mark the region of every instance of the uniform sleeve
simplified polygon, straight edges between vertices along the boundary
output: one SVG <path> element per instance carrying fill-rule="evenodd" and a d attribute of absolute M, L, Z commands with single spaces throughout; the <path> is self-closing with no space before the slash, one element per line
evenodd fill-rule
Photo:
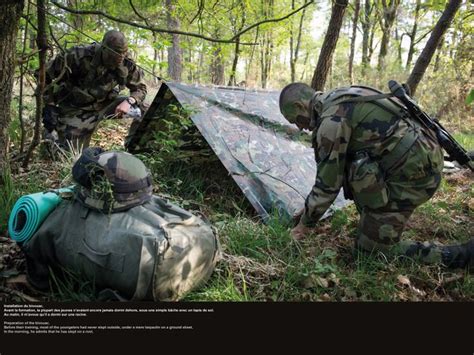
<path fill-rule="evenodd" d="M 305 201 L 305 209 L 301 219 L 302 223 L 307 226 L 314 226 L 334 201 L 338 194 L 342 186 L 346 162 L 346 154 L 352 131 L 347 115 L 348 111 L 347 105 L 337 105 L 331 107 L 322 114 L 321 119 L 321 123 L 316 132 L 314 147 L 316 156 L 317 168 L 316 181 L 311 191 Z"/>
<path fill-rule="evenodd" d="M 130 91 L 130 96 L 134 97 L 139 105 L 141 104 L 145 98 L 147 93 L 147 88 L 144 82 L 144 76 L 142 70 L 140 69 L 133 63 L 129 68 L 129 72 L 128 74 L 126 86 Z"/>

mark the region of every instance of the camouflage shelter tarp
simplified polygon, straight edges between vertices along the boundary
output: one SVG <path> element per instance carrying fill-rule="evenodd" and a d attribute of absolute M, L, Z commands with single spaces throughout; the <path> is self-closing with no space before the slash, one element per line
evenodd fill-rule
<path fill-rule="evenodd" d="M 298 130 L 296 126 L 288 123 L 281 114 L 278 107 L 279 91 L 266 91 L 246 90 L 238 88 L 191 86 L 176 83 L 163 83 L 140 124 L 131 127 L 126 143 L 127 148 L 131 153 L 145 150 L 150 138 L 150 132 L 154 129 L 153 122 L 163 119 L 168 105 L 187 107 L 192 121 L 261 217 L 265 220 L 275 211 L 282 216 L 292 216 L 304 206 L 304 201 L 314 184 L 316 169 L 314 151 L 311 147 L 309 135 Z M 342 190 L 331 209 L 341 208 L 349 202 L 343 199 Z"/>

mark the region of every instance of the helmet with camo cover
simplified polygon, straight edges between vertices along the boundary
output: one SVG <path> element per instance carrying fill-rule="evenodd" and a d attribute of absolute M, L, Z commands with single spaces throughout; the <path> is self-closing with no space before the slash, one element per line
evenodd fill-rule
<path fill-rule="evenodd" d="M 107 212 L 114 212 L 126 210 L 132 207 L 143 204 L 151 199 L 152 193 L 152 180 L 149 172 L 142 161 L 131 154 L 121 151 L 105 151 L 98 147 L 91 147 L 84 150 L 81 156 L 74 165 L 72 171 L 74 180 L 79 184 L 76 195 L 77 199 L 85 205 L 90 208 Z"/>

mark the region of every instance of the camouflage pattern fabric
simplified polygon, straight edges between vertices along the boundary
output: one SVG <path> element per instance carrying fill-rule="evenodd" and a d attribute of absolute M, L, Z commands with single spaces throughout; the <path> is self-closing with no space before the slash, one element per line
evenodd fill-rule
<path fill-rule="evenodd" d="M 139 152 L 149 149 L 149 142 L 153 140 L 153 132 L 160 129 L 160 123 L 166 114 L 166 108 L 173 105 L 187 109 L 192 120 L 215 153 L 261 217 L 265 220 L 275 211 L 281 216 L 291 218 L 295 213 L 303 208 L 304 200 L 313 185 L 316 168 L 313 151 L 304 139 L 307 134 L 299 131 L 296 126 L 287 122 L 280 112 L 278 106 L 279 92 L 261 91 L 222 87 L 189 86 L 175 83 L 163 83 L 150 107 L 140 123 L 133 124 L 126 140 L 126 147 L 131 152 Z M 341 194 L 332 206 L 339 209 L 348 203 Z M 326 216 L 332 212 L 328 211 Z"/>
<path fill-rule="evenodd" d="M 46 79 L 47 88 L 44 95 L 45 104 L 57 107 L 57 116 L 53 118 L 45 117 L 44 122 L 45 128 L 49 130 L 56 129 L 60 136 L 61 144 L 66 140 L 78 140 L 81 145 L 87 146 L 91 135 L 100 121 L 106 117 L 106 113 L 111 114 L 113 110 L 124 98 L 118 98 L 118 93 L 126 87 L 130 90 L 130 96 L 134 97 L 139 105 L 144 100 L 147 90 L 143 80 L 143 74 L 130 57 L 126 57 L 120 65 L 113 69 L 108 69 L 102 59 L 102 47 L 97 43 L 87 46 L 77 46 L 70 49 L 64 54 L 59 55 L 47 64 Z"/>
<path fill-rule="evenodd" d="M 309 226 L 314 225 L 334 200 L 346 177 L 349 190 L 361 215 L 357 245 L 367 251 L 376 250 L 397 255 L 407 255 L 420 257 L 427 262 L 441 262 L 441 248 L 429 243 L 425 245 L 416 242 L 406 241 L 400 242 L 400 237 L 406 222 L 415 208 L 429 199 L 440 185 L 443 162 L 443 154 L 439 145 L 430 133 L 416 123 L 406 119 L 404 109 L 393 100 L 383 99 L 376 102 L 365 102 L 361 103 L 347 102 L 347 95 L 338 95 L 336 91 L 325 94 L 316 110 L 317 116 L 316 128 L 313 132 L 313 140 L 318 168 L 315 185 L 306 200 L 302 222 Z M 405 150 L 404 154 L 393 159 L 393 155 L 403 138 L 411 133 L 415 138 Z M 393 160 L 388 170 L 384 170 L 384 163 L 389 160 Z M 366 89 L 360 89 L 363 95 L 374 95 Z"/>
<path fill-rule="evenodd" d="M 152 195 L 152 181 L 150 173 L 142 162 L 137 158 L 129 153 L 118 151 L 114 151 L 102 152 L 100 148 L 87 148 L 72 168 L 73 177 L 79 184 L 76 190 L 76 198 L 87 207 L 93 209 L 108 213 L 126 210 L 149 201 Z"/>

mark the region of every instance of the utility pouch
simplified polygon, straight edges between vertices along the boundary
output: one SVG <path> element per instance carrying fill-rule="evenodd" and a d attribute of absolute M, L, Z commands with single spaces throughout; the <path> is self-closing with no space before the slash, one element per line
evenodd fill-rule
<path fill-rule="evenodd" d="M 74 87 L 71 91 L 72 96 L 73 100 L 73 104 L 80 107 L 81 106 L 87 105 L 92 103 L 96 101 L 95 97 L 90 94 L 85 90 L 81 89 L 77 87 Z"/>
<path fill-rule="evenodd" d="M 388 202 L 388 191 L 384 179 L 383 172 L 378 162 L 372 159 L 367 152 L 358 152 L 349 167 L 349 184 L 351 193 L 356 204 L 362 208 L 367 207 L 371 209 L 376 209 L 386 206 Z"/>

